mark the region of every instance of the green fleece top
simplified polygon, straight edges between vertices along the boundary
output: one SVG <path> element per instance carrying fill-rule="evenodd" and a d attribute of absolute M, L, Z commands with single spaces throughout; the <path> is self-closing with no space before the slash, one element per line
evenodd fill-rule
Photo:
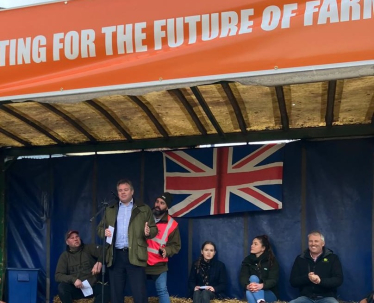
<path fill-rule="evenodd" d="M 168 241 L 165 246 L 166 253 L 168 258 L 172 257 L 173 255 L 178 253 L 181 248 L 181 242 L 179 228 L 178 226 L 173 230 L 175 231 L 171 232 L 168 238 Z M 151 266 L 147 264 L 146 270 L 146 274 L 151 275 L 158 275 L 166 271 L 168 271 L 168 262 L 160 262 Z M 168 213 L 167 212 L 162 216 L 160 221 L 156 223 L 156 227 L 159 224 L 167 224 Z"/>
<path fill-rule="evenodd" d="M 97 246 L 93 244 L 89 244 L 87 245 L 82 243 L 78 249 L 74 251 L 70 250 L 69 245 L 67 248 L 60 256 L 57 265 L 55 273 L 55 280 L 60 283 L 63 282 L 67 283 L 74 284 L 77 279 L 82 281 L 87 280 L 92 287 L 98 280 L 98 275 L 92 275 L 91 271 L 96 262 L 99 261 L 101 262 L 101 246 Z"/>
<path fill-rule="evenodd" d="M 128 230 L 129 252 L 129 260 L 131 264 L 138 266 L 146 267 L 148 258 L 146 239 L 155 237 L 158 231 L 154 219 L 153 214 L 149 206 L 141 202 L 135 202 L 132 210 Z M 106 214 L 98 225 L 97 230 L 99 237 L 104 237 L 105 233 L 105 229 L 107 229 L 109 225 L 115 227 L 112 244 L 108 247 L 106 255 L 106 261 L 109 268 L 113 263 L 113 255 L 115 244 L 117 215 L 118 215 L 119 202 L 115 202 L 114 205 L 107 207 Z M 150 233 L 148 237 L 145 236 L 144 230 L 146 221 L 150 229 Z M 104 218 L 105 220 L 105 227 L 104 224 Z"/>
<path fill-rule="evenodd" d="M 256 275 L 260 279 L 260 283 L 263 283 L 263 290 L 271 290 L 278 299 L 279 295 L 278 289 L 279 273 L 279 266 L 277 261 L 275 258 L 272 260 L 272 264 L 270 264 L 269 256 L 268 252 L 264 252 L 258 257 L 254 254 L 248 255 L 242 262 L 240 273 L 240 284 L 244 290 L 249 283 L 250 285 L 249 279 L 251 275 Z"/>

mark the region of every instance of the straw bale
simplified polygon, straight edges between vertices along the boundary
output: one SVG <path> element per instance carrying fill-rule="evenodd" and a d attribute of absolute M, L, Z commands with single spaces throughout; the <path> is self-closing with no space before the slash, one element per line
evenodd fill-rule
<path fill-rule="evenodd" d="M 222 300 L 211 300 L 210 303 L 246 303 L 247 301 L 236 299 L 226 299 Z M 171 303 L 190 303 L 194 302 L 192 300 L 188 298 L 170 297 L 170 299 Z M 89 298 L 91 299 L 83 299 L 72 301 L 75 303 L 93 303 L 93 298 Z M 158 298 L 156 297 L 149 297 L 148 300 L 149 303 L 158 303 Z M 124 302 L 125 303 L 133 303 L 132 297 L 125 297 Z M 54 303 L 61 303 L 61 302 L 58 296 L 55 296 L 53 302 Z M 342 303 L 356 303 L 358 302 L 350 301 L 340 301 L 340 300 L 337 302 Z M 288 303 L 285 301 L 277 301 L 277 303 Z"/>
<path fill-rule="evenodd" d="M 170 297 L 170 299 L 171 303 L 192 303 L 192 299 L 186 298 Z M 236 299 L 227 299 L 225 300 L 212 300 L 211 303 L 223 303 L 221 302 L 230 303 L 241 303 L 246 302 Z M 75 300 L 74 303 L 93 303 L 93 298 L 89 298 L 91 299 L 85 299 Z M 149 303 L 158 303 L 158 298 L 156 297 L 149 297 L 148 300 Z M 132 297 L 125 297 L 124 302 L 125 303 L 133 303 Z M 55 296 L 53 302 L 54 303 L 61 303 L 61 301 L 58 296 Z"/>

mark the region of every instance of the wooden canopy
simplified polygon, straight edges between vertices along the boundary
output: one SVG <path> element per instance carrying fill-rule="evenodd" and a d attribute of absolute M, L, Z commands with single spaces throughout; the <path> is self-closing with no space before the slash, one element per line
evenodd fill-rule
<path fill-rule="evenodd" d="M 1 102 L 0 107 L 0 145 L 2 150 L 11 155 L 32 154 L 51 154 L 78 151 L 101 151 L 193 146 L 204 144 L 242 142 L 288 139 L 364 136 L 371 136 L 374 132 L 374 76 L 357 78 L 278 86 L 243 85 L 237 82 L 225 82 L 153 92 L 141 95 L 111 95 L 69 103 L 53 103 L 29 101 L 21 102 Z"/>

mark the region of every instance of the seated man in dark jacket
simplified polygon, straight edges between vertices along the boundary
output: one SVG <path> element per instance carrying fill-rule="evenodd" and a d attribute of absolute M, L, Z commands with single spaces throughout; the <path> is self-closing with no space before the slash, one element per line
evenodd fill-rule
<path fill-rule="evenodd" d="M 66 250 L 61 254 L 56 268 L 55 277 L 56 282 L 59 282 L 58 289 L 58 294 L 62 303 L 72 303 L 73 300 L 80 299 L 85 297 L 82 291 L 83 287 L 83 282 L 87 280 L 93 291 L 93 295 L 88 297 L 95 297 L 94 303 L 102 303 L 102 284 L 97 282 L 102 266 L 101 247 L 92 244 L 86 245 L 81 241 L 78 231 L 72 230 L 66 233 Z M 104 302 L 107 303 L 110 301 L 110 293 L 109 288 L 106 284 L 104 287 Z"/>
<path fill-rule="evenodd" d="M 299 288 L 301 296 L 294 300 L 289 303 L 338 303 L 336 299 L 337 289 L 343 282 L 343 274 L 341 264 L 338 256 L 329 249 L 324 247 L 325 245 L 324 236 L 319 232 L 315 231 L 308 234 L 308 246 L 309 248 L 296 258 L 291 271 L 290 282 L 293 287 Z"/>

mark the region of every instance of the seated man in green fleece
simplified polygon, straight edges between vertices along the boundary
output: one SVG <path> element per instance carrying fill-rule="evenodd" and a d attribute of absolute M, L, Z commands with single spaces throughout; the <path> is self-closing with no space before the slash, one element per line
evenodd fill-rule
<path fill-rule="evenodd" d="M 86 245 L 81 241 L 78 230 L 71 230 L 67 232 L 65 239 L 66 241 L 66 250 L 61 254 L 56 268 L 55 277 L 56 282 L 59 282 L 58 289 L 58 294 L 62 303 L 71 303 L 75 300 L 80 299 L 85 297 L 82 290 L 85 288 L 84 284 L 88 282 L 90 287 L 92 288 L 93 294 L 86 297 L 95 297 L 94 303 L 102 303 L 102 296 L 104 296 L 104 302 L 107 303 L 110 301 L 110 293 L 108 285 L 104 285 L 104 295 L 102 292 L 102 284 L 98 282 L 98 275 L 101 271 L 102 265 L 102 248 L 93 244 Z"/>

